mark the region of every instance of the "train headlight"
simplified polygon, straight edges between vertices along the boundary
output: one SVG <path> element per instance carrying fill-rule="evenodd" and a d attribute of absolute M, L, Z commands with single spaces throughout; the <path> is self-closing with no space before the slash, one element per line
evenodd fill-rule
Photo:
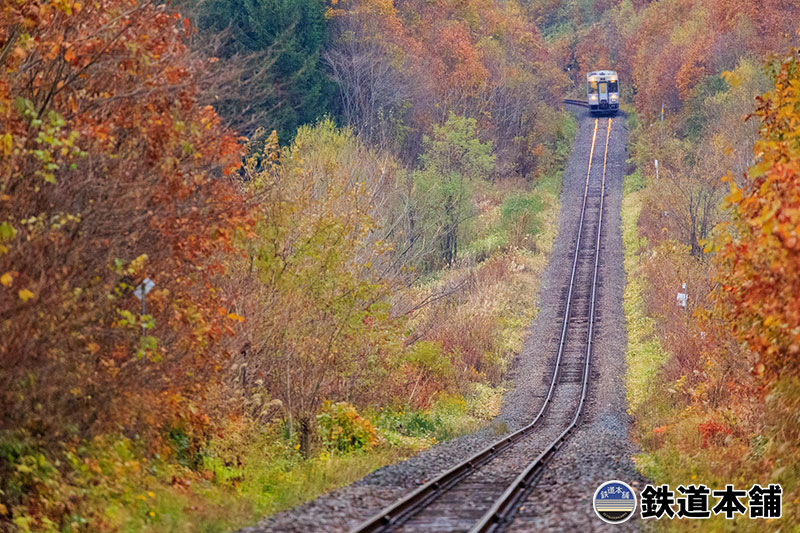
<path fill-rule="evenodd" d="M 610 99 L 614 101 L 618 100 L 618 94 L 611 94 L 610 97 Z"/>
<path fill-rule="evenodd" d="M 593 94 L 591 95 L 590 96 L 590 100 L 597 100 L 597 95 Z"/>

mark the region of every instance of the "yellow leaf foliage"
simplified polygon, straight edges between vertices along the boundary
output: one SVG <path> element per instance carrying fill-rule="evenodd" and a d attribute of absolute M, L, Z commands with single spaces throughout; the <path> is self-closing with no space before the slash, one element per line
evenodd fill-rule
<path fill-rule="evenodd" d="M 34 293 L 27 289 L 23 289 L 18 292 L 19 298 L 23 300 L 23 301 L 27 301 L 34 297 Z"/>

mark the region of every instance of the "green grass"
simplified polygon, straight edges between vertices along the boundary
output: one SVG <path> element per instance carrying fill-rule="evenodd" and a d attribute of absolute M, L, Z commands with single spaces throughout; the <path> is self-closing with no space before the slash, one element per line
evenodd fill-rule
<path fill-rule="evenodd" d="M 120 513 L 121 531 L 185 532 L 217 532 L 230 531 L 253 523 L 262 517 L 293 507 L 331 490 L 353 482 L 382 466 L 403 459 L 411 453 L 410 448 L 382 446 L 365 453 L 332 454 L 324 452 L 313 459 L 305 460 L 287 451 L 277 451 L 271 441 L 266 449 L 260 447 L 261 442 L 254 442 L 248 451 L 245 464 L 240 468 L 225 467 L 221 464 L 209 465 L 218 476 L 223 477 L 235 470 L 238 475 L 224 483 L 194 480 L 186 487 L 162 485 L 152 491 L 152 498 L 144 491 L 142 498 L 147 505 L 147 512 L 131 513 L 132 507 L 128 502 L 124 507 L 114 506 L 112 501 L 108 508 Z"/>
<path fill-rule="evenodd" d="M 217 531 L 246 525 L 258 519 L 295 506 L 359 479 L 380 467 L 400 461 L 437 442 L 447 440 L 476 430 L 488 422 L 486 417 L 497 414 L 481 412 L 479 407 L 490 403 L 497 391 L 491 388 L 487 391 L 479 390 L 465 398 L 445 394 L 428 410 L 407 410 L 401 407 L 377 409 L 365 415 L 375 427 L 379 436 L 379 443 L 371 448 L 351 451 L 346 453 L 323 449 L 314 457 L 304 460 L 291 444 L 270 431 L 255 437 L 247 435 L 240 451 L 242 466 L 226 465 L 221 458 L 230 455 L 229 451 L 207 460 L 207 465 L 225 485 L 234 485 L 234 500 L 230 499 L 231 494 L 210 485 L 198 494 L 205 502 L 200 509 L 229 504 L 234 511 L 226 517 L 210 516 L 206 513 L 197 514 L 197 522 L 176 508 L 170 514 L 181 517 L 175 524 L 187 522 L 192 525 L 187 530 Z"/>
<path fill-rule="evenodd" d="M 655 335 L 653 319 L 647 316 L 644 301 L 644 295 L 646 291 L 646 281 L 640 273 L 639 264 L 639 252 L 646 244 L 646 240 L 638 235 L 637 221 L 641 210 L 641 174 L 638 172 L 625 178 L 625 195 L 622 205 L 622 229 L 625 254 L 625 267 L 627 278 L 623 305 L 626 316 L 628 336 L 628 348 L 626 356 L 627 367 L 626 382 L 629 411 L 633 412 L 652 391 L 652 385 L 660 368 L 667 358 L 667 354 Z"/>
<path fill-rule="evenodd" d="M 205 468 L 214 473 L 214 481 L 198 482 L 185 492 L 168 489 L 157 491 L 150 508 L 157 515 L 149 519 L 151 526 L 139 519 L 130 520 L 130 531 L 226 531 L 250 524 L 261 518 L 306 502 L 330 491 L 358 480 L 378 468 L 404 459 L 438 442 L 448 440 L 477 430 L 498 412 L 503 389 L 477 385 L 466 398 L 455 395 L 442 395 L 429 410 L 407 410 L 401 407 L 377 409 L 364 415 L 375 425 L 380 441 L 375 447 L 344 453 L 322 448 L 315 457 L 306 459 L 282 436 L 279 428 L 254 434 L 251 430 L 229 433 L 212 444 L 205 460 Z"/>
<path fill-rule="evenodd" d="M 633 174 L 626 176 L 624 181 L 623 192 L 625 196 L 626 196 L 644 189 L 646 185 L 646 181 L 640 169 L 637 168 Z M 632 202 L 638 202 L 638 195 L 637 198 L 632 200 Z M 636 215 L 638 219 L 638 213 L 640 209 L 636 209 Z"/>

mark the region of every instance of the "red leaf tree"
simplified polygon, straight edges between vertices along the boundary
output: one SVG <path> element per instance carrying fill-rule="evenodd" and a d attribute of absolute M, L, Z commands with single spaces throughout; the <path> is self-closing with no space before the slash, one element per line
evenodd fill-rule
<path fill-rule="evenodd" d="M 219 284 L 237 229 L 246 227 L 247 204 L 228 175 L 240 164 L 240 146 L 236 137 L 222 126 L 213 108 L 198 105 L 197 79 L 204 74 L 203 59 L 192 56 L 185 42 L 193 29 L 165 5 L 144 0 L 80 2 L 31 0 L 6 4 L 0 11 L 0 158 L 0 390 L 0 428 L 26 428 L 56 439 L 67 424 L 86 432 L 112 420 L 131 430 L 154 429 L 171 413 L 160 405 L 168 397 L 176 407 L 202 392 L 221 367 L 232 322 Z M 146 276 L 155 281 L 144 316 L 132 291 Z"/>

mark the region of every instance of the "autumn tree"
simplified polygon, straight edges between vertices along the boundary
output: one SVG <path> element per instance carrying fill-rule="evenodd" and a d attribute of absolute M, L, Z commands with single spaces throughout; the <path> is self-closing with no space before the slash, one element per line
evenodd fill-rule
<path fill-rule="evenodd" d="M 774 89 L 760 98 L 756 116 L 761 120 L 760 137 L 754 148 L 760 159 L 749 171 L 750 182 L 743 189 L 731 182 L 731 193 L 727 199 L 733 209 L 734 221 L 724 234 L 716 262 L 721 287 L 718 298 L 727 318 L 735 325 L 735 332 L 759 357 L 755 372 L 769 381 L 783 375 L 797 375 L 800 347 L 800 302 L 796 296 L 800 290 L 800 253 L 798 247 L 800 236 L 800 124 L 800 50 L 795 50 L 788 58 L 773 67 Z"/>
<path fill-rule="evenodd" d="M 339 12 L 333 19 L 334 37 L 324 57 L 338 89 L 339 96 L 336 100 L 336 110 L 345 125 L 381 148 L 401 152 L 407 127 L 403 122 L 407 108 L 411 105 L 413 92 L 404 68 L 408 66 L 405 61 L 405 53 L 383 32 L 391 20 L 398 23 L 396 12 L 390 6 L 378 5 L 387 12 L 381 16 L 363 7 L 347 12 Z"/>
<path fill-rule="evenodd" d="M 186 44 L 192 26 L 162 3 L 106 0 L 92 3 L 35 1 L 7 4 L 0 12 L 0 109 L 1 121 L 0 229 L 0 429 L 27 430 L 54 443 L 68 435 L 84 437 L 104 428 L 155 436 L 166 423 L 207 423 L 205 414 L 192 415 L 184 408 L 203 395 L 224 367 L 229 337 L 240 320 L 230 313 L 230 298 L 220 287 L 235 234 L 247 229 L 247 203 L 229 176 L 240 164 L 240 147 L 235 136 L 223 127 L 213 108 L 198 105 L 197 77 L 204 75 L 204 62 L 190 55 Z M 147 277 L 156 283 L 144 306 L 132 292 Z"/>
<path fill-rule="evenodd" d="M 462 224 L 474 214 L 472 187 L 476 181 L 489 179 L 495 163 L 491 142 L 482 142 L 479 138 L 475 120 L 452 114 L 443 125 L 435 126 L 433 135 L 424 139 L 426 149 L 421 158 L 422 167 L 414 176 L 419 204 L 419 215 L 422 227 L 419 231 L 437 243 L 439 260 L 448 265 L 452 265 L 458 257 L 459 239 L 462 234 Z"/>
<path fill-rule="evenodd" d="M 400 322 L 391 312 L 389 297 L 394 284 L 393 237 L 398 214 L 392 210 L 398 204 L 398 167 L 389 159 L 370 150 L 348 130 L 338 130 L 330 120 L 300 128 L 292 145 L 279 151 L 273 134 L 260 165 L 252 158 L 245 170 L 263 214 L 251 249 L 252 273 L 259 281 L 259 288 L 252 294 L 268 312 L 258 320 L 251 353 L 240 363 L 247 366 L 249 373 L 264 384 L 265 390 L 282 404 L 288 426 L 298 430 L 301 450 L 306 455 L 314 444 L 317 413 L 324 400 L 358 402 L 381 395 L 380 380 L 391 366 L 390 355 L 399 349 Z"/>

